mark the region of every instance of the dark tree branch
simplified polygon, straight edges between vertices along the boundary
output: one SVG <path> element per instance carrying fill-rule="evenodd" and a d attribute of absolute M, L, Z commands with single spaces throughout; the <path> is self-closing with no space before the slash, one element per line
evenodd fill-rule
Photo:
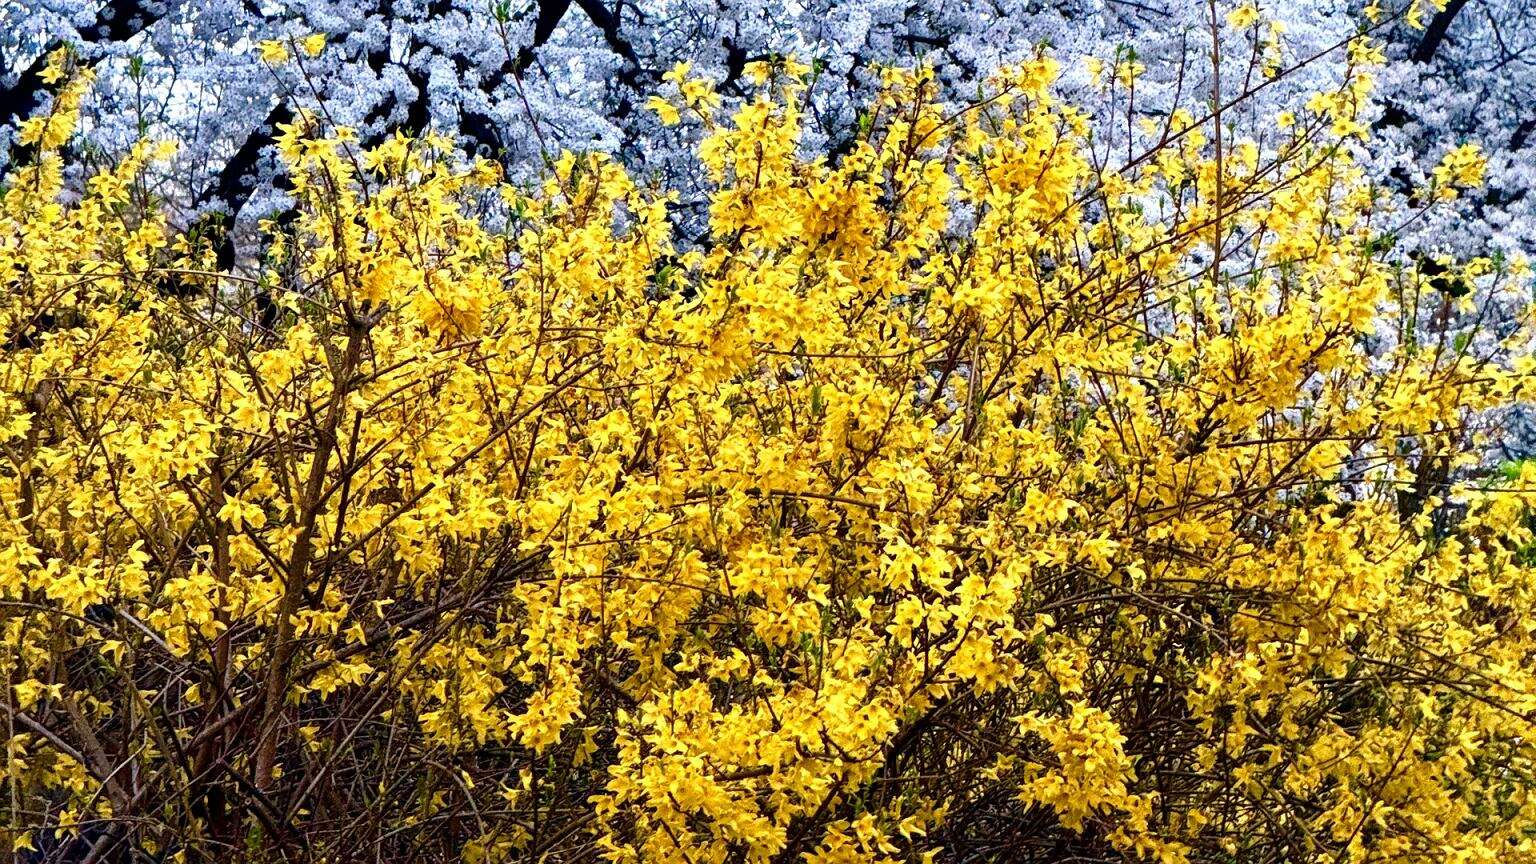
<path fill-rule="evenodd" d="M 1433 60 L 1448 34 L 1450 27 L 1461 10 L 1465 7 L 1467 0 L 1449 0 L 1445 8 L 1439 12 L 1432 18 L 1419 43 L 1411 54 L 1411 58 L 1415 63 L 1426 64 Z"/>
<path fill-rule="evenodd" d="M 638 57 L 631 43 L 622 35 L 619 18 L 602 4 L 601 0 L 576 0 L 577 4 L 587 15 L 591 21 L 600 31 L 611 50 L 627 61 L 629 65 L 638 71 L 639 65 Z"/>
<path fill-rule="evenodd" d="M 15 84 L 0 91 L 0 125 L 7 125 L 24 118 L 41 105 L 48 86 L 41 77 L 50 55 L 59 48 L 74 41 L 90 44 L 121 42 L 128 40 L 156 22 L 164 13 L 166 5 L 162 3 L 152 5 L 145 0 L 112 0 L 98 14 L 93 24 L 75 34 L 75 40 L 63 39 L 51 41 L 39 57 L 19 76 Z"/>
<path fill-rule="evenodd" d="M 545 45 L 569 9 L 571 0 L 539 0 L 532 43 L 519 51 L 511 72 L 518 77 L 532 64 L 537 50 Z"/>
<path fill-rule="evenodd" d="M 1518 151 L 1524 148 L 1529 141 L 1532 134 L 1536 129 L 1536 118 L 1529 118 L 1520 123 L 1513 132 L 1507 148 L 1512 151 Z"/>
<path fill-rule="evenodd" d="M 236 253 L 231 229 L 257 185 L 259 162 L 264 151 L 275 143 L 279 125 L 293 122 L 295 115 L 287 103 L 280 103 L 272 108 L 260 124 L 248 134 L 244 142 L 224 165 L 215 180 L 198 198 L 199 206 L 216 205 L 217 209 L 198 218 L 189 233 L 207 243 L 213 250 L 217 269 L 226 272 L 234 268 Z M 276 309 L 263 294 L 258 300 L 258 314 L 264 327 L 271 330 Z M 170 293 L 184 296 L 198 289 L 194 286 L 177 282 L 163 287 Z"/>
<path fill-rule="evenodd" d="M 292 123 L 296 116 L 287 103 L 278 103 L 250 134 L 220 171 L 213 185 L 200 196 L 200 203 L 206 204 L 219 203 L 232 221 L 237 216 L 254 190 L 256 182 L 256 172 L 262 153 L 276 142 L 279 125 Z"/>

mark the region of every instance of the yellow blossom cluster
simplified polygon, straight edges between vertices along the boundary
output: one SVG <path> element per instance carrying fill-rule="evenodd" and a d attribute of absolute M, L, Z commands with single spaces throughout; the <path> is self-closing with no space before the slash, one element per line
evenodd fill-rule
<path fill-rule="evenodd" d="M 1276 140 L 1211 139 L 1210 121 L 1179 113 L 1120 168 L 1107 168 L 1086 116 L 1052 95 L 1056 64 L 1045 55 L 997 76 L 973 105 L 941 105 L 928 72 L 895 72 L 840 158 L 807 156 L 801 145 L 805 69 L 777 61 L 750 70 L 760 94 L 726 117 L 708 84 L 681 68 L 653 106 L 666 120 L 706 126 L 697 159 L 711 186 L 706 240 L 680 243 L 665 190 L 644 187 L 605 156 L 564 155 L 539 189 L 510 188 L 487 163 L 458 164 L 447 140 L 394 138 L 360 153 L 347 133 L 301 117 L 278 141 L 298 206 L 251 274 L 225 274 L 130 192 L 154 145 L 66 198 L 61 167 L 72 96 L 32 135 L 41 152 L 0 190 L 0 666 L 8 692 L 2 788 L 16 849 L 79 825 L 104 846 L 132 846 L 183 860 L 594 860 L 691 864 L 975 860 L 1536 862 L 1536 578 L 1528 465 L 1503 481 L 1476 480 L 1479 428 L 1489 411 L 1518 400 L 1532 367 L 1525 316 L 1499 338 L 1455 339 L 1452 297 L 1437 306 L 1380 243 L 1393 218 L 1350 157 L 1365 73 L 1289 112 Z M 1506 261 L 1452 264 L 1489 291 L 1530 276 Z M 1441 185 L 1476 183 L 1475 153 L 1456 150 Z"/>

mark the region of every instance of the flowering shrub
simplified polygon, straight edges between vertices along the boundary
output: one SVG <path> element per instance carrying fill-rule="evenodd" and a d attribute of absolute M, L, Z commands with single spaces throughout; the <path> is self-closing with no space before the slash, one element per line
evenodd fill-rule
<path fill-rule="evenodd" d="M 456 164 L 444 139 L 394 137 L 369 150 L 310 115 L 284 127 L 278 143 L 299 206 L 250 276 L 214 273 L 200 241 L 166 227 L 140 171 L 162 148 L 146 144 L 72 200 L 60 180 L 78 75 L 30 135 L 39 155 L 7 180 L 1 214 L 0 601 L 7 689 L 5 799 L 15 849 L 87 847 L 92 861 L 131 848 L 183 860 L 575 860 L 717 862 L 976 860 L 1536 861 L 1532 539 L 1525 466 L 1496 482 L 1472 472 L 1487 413 L 1517 399 L 1530 368 L 1528 315 L 1496 338 L 1455 332 L 1456 280 L 1504 293 L 1529 278 L 1517 261 L 1439 261 L 1435 277 L 1387 263 L 1388 234 L 1419 214 L 1391 211 L 1352 160 L 1375 51 L 1360 42 L 1344 83 L 1277 119 L 1262 147 L 1216 116 L 1154 123 L 1122 171 L 1097 164 L 1087 116 L 1052 97 L 1055 63 L 1044 56 L 998 75 L 971 105 L 941 104 L 928 73 L 890 73 L 846 155 L 809 159 L 799 149 L 804 71 L 789 61 L 749 68 L 756 95 L 731 117 L 684 71 L 653 109 L 705 133 L 696 157 L 711 186 L 707 243 L 675 243 L 664 190 L 645 187 L 601 155 L 564 155 L 538 190 L 515 190 L 488 163 Z M 1431 209 L 1481 179 L 1481 158 L 1469 147 L 1449 157 L 1419 205 Z"/>

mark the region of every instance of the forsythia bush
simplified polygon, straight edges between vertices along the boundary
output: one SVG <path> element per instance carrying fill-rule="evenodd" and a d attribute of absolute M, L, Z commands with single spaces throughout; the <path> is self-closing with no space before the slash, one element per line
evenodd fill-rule
<path fill-rule="evenodd" d="M 61 154 L 86 77 L 66 77 L 53 111 L 23 133 L 39 154 L 6 181 L 0 218 L 0 502 L 0 663 L 7 688 L 3 803 L 14 846 L 105 862 L 132 851 L 169 860 L 761 862 L 1050 861 L 1536 861 L 1536 598 L 1529 469 L 1476 480 L 1489 413 L 1518 399 L 1532 365 L 1526 314 L 1498 332 L 1467 330 L 1472 300 L 1445 288 L 1453 278 L 1489 297 L 1527 291 L 1520 267 L 1503 261 L 1439 262 L 1437 282 L 1390 262 L 1394 214 L 1352 163 L 1374 51 L 1357 43 L 1345 82 L 1242 139 L 1229 121 L 1179 114 L 1151 126 L 1113 169 L 1083 115 L 1051 97 L 1054 63 L 1045 57 L 997 77 L 973 105 L 939 105 L 924 73 L 892 73 L 845 155 L 813 159 L 800 150 L 802 71 L 789 62 L 752 68 L 761 96 L 727 119 L 706 84 L 680 73 L 652 107 L 702 135 L 697 162 L 713 190 L 704 240 L 682 242 L 667 197 L 599 156 L 564 155 L 540 190 L 513 190 L 485 163 L 457 167 L 447 141 L 394 139 L 368 152 L 309 117 L 278 143 L 298 204 L 249 276 L 214 273 L 203 248 L 159 217 L 143 168 L 164 153 L 154 144 L 67 195 Z M 1424 208 L 1479 182 L 1482 162 L 1470 146 L 1446 159 Z"/>

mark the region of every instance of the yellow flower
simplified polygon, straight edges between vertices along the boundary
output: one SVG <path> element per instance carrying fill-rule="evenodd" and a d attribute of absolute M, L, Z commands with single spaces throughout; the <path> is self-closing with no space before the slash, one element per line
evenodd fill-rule
<path fill-rule="evenodd" d="M 684 61 L 680 61 L 671 69 L 663 75 L 663 80 L 670 82 L 680 87 L 688 79 L 691 69 L 691 63 Z"/>
<path fill-rule="evenodd" d="M 1260 19 L 1260 13 L 1255 4 L 1251 2 L 1246 2 L 1230 11 L 1226 17 L 1227 23 L 1236 30 L 1246 30 L 1256 25 Z"/>
<path fill-rule="evenodd" d="M 1453 187 L 1470 188 L 1481 186 L 1484 181 L 1487 163 L 1486 158 L 1476 143 L 1466 143 L 1458 146 L 1447 153 L 1435 167 L 1432 173 L 1436 186 L 1443 192 L 1451 191 Z"/>
<path fill-rule="evenodd" d="M 79 184 L 62 153 L 89 87 L 88 71 L 64 63 L 52 112 L 21 127 L 40 152 L 0 186 L 0 503 L 0 660 L 17 720 L 5 763 L 8 802 L 68 824 L 111 818 L 137 844 L 169 835 L 211 844 L 203 817 L 156 791 L 196 788 L 217 729 L 260 730 L 225 791 L 231 813 L 259 812 L 275 790 L 303 833 L 324 807 L 374 803 L 369 831 L 436 844 L 429 854 L 480 860 L 591 855 L 622 864 L 933 861 L 981 818 L 1036 813 L 1051 845 L 1089 844 L 1100 857 L 1172 864 L 1240 857 L 1332 860 L 1525 860 L 1536 814 L 1516 799 L 1536 782 L 1536 630 L 1532 462 L 1485 471 L 1485 428 L 1528 394 L 1536 325 L 1524 310 L 1486 336 L 1459 309 L 1528 276 L 1524 259 L 1422 257 L 1405 269 L 1382 234 L 1398 222 L 1357 157 L 1375 47 L 1358 41 L 1341 84 L 1280 108 L 1274 124 L 1235 111 L 1220 140 L 1190 111 L 1116 131 L 1151 149 L 1107 168 L 1097 113 L 1067 104 L 1048 55 L 999 72 L 971 104 L 944 104 L 930 69 L 889 69 L 839 158 L 811 152 L 802 66 L 765 63 L 766 87 L 705 130 L 696 157 L 707 243 L 673 219 L 677 193 L 634 180 L 613 157 L 563 152 L 543 184 L 514 187 L 440 135 L 392 136 L 363 154 L 308 113 L 280 129 L 276 148 L 295 203 L 291 218 L 266 220 L 262 265 L 212 278 L 209 245 L 135 194 L 160 147 L 146 143 Z M 647 105 L 667 122 L 724 104 L 683 66 Z M 1482 151 L 1462 144 L 1433 171 L 1440 191 L 1482 182 Z M 345 857 L 347 837 L 304 835 L 316 858 Z M 1145 68 L 1125 54 L 1110 73 L 1127 84 Z M 453 813 L 472 839 L 430 830 Z"/>
<path fill-rule="evenodd" d="M 1085 61 L 1085 67 L 1090 77 L 1091 82 L 1097 87 L 1102 81 L 1105 67 L 1103 60 L 1097 57 L 1088 57 Z"/>
<path fill-rule="evenodd" d="M 653 95 L 647 100 L 646 107 L 657 113 L 663 124 L 671 126 L 679 122 L 680 116 L 676 107 L 671 103 L 662 97 Z"/>
<path fill-rule="evenodd" d="M 258 45 L 259 52 L 263 61 L 271 65 L 280 65 L 286 62 L 291 58 L 287 44 L 278 40 L 262 40 Z"/>

